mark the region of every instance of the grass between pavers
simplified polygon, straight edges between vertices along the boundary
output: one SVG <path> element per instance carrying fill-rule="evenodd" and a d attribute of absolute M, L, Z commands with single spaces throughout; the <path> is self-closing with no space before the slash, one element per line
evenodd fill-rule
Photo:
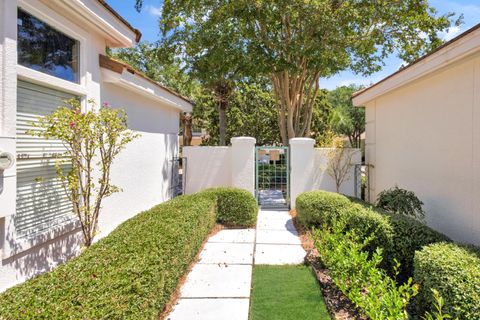
<path fill-rule="evenodd" d="M 308 320 L 316 320 L 331 319 L 326 307 L 318 284 L 311 268 L 303 265 L 295 266 L 278 266 L 256 265 L 253 271 L 253 285 L 251 295 L 250 320 L 293 320 L 297 319 Z"/>

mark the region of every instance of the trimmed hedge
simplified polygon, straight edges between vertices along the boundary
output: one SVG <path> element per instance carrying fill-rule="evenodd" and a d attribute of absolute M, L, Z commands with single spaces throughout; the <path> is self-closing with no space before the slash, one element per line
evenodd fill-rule
<path fill-rule="evenodd" d="M 203 242 L 214 225 L 217 217 L 217 208 L 222 208 L 218 217 L 226 222 L 251 221 L 243 216 L 237 220 L 235 214 L 253 213 L 250 201 L 245 201 L 245 206 L 233 199 L 226 199 L 237 196 L 237 192 L 227 192 L 210 190 L 192 195 L 182 196 L 161 204 L 130 219 L 122 224 L 107 236 L 100 240 L 77 257 L 51 271 L 12 288 L 0 295 L 0 319 L 157 319 L 177 286 L 178 282 L 196 256 Z M 229 204 L 237 205 L 229 208 Z"/>
<path fill-rule="evenodd" d="M 432 229 L 415 219 L 403 215 L 388 213 L 360 200 L 349 198 L 338 194 L 322 191 L 302 193 L 296 200 L 298 221 L 309 227 L 321 227 L 325 225 L 332 227 L 334 219 L 343 216 L 347 222 L 346 229 L 355 229 L 357 235 L 364 238 L 373 233 L 375 237 L 366 249 L 371 252 L 377 247 L 383 248 L 383 254 L 384 260 L 381 266 L 391 272 L 395 264 L 394 259 L 401 263 L 397 280 L 404 281 L 413 276 L 415 281 L 421 284 L 421 288 L 417 304 L 420 308 L 420 314 L 426 311 L 435 312 L 434 307 L 435 300 L 431 288 L 437 290 L 445 301 L 445 311 L 454 318 L 463 319 L 480 319 L 480 249 L 475 247 L 459 246 L 452 243 L 448 237 Z"/>
<path fill-rule="evenodd" d="M 342 195 L 335 193 L 318 190 L 315 191 L 305 192 L 299 195 L 296 199 L 296 218 L 298 222 L 307 227 L 322 227 L 324 224 L 331 225 L 333 220 L 337 218 L 344 211 L 352 205 L 348 198 Z"/>
<path fill-rule="evenodd" d="M 377 246 L 384 249 L 384 261 L 381 265 L 389 271 L 393 270 L 395 258 L 401 265 L 399 270 L 399 280 L 407 280 L 413 273 L 413 260 L 415 251 L 420 249 L 424 246 L 432 243 L 450 240 L 446 236 L 409 217 L 397 214 L 390 214 L 367 203 L 357 199 L 353 199 L 339 194 L 325 191 L 314 191 L 304 193 L 297 197 L 296 206 L 298 221 L 308 227 L 319 227 L 324 225 L 331 226 L 332 220 L 341 215 L 348 221 L 347 228 L 355 228 L 358 235 L 365 237 L 374 233 L 376 238 L 365 248 L 372 253 Z"/>
<path fill-rule="evenodd" d="M 224 187 L 219 188 L 213 188 L 202 191 L 202 193 L 213 194 L 218 198 L 218 206 L 217 221 L 228 226 L 237 227 L 250 227 L 255 226 L 258 212 L 258 207 L 255 199 L 251 193 L 243 189 Z"/>
<path fill-rule="evenodd" d="M 436 243 L 428 246 L 416 252 L 414 262 L 414 278 L 421 286 L 421 290 L 419 295 L 417 305 L 421 308 L 420 312 L 429 311 L 433 311 L 433 294 L 431 289 L 437 290 L 445 303 L 444 310 L 454 318 L 463 319 L 480 319 L 480 260 L 479 256 L 470 250 L 451 243 Z"/>

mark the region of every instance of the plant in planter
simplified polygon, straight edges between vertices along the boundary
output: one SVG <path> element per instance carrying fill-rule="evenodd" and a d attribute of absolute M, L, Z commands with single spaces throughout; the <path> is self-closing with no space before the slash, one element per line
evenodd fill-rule
<path fill-rule="evenodd" d="M 67 151 L 56 160 L 56 172 L 68 197 L 72 204 L 74 214 L 78 217 L 83 233 L 85 246 L 90 246 L 97 231 L 98 221 L 103 199 L 122 190 L 116 186 L 112 185 L 110 179 L 111 165 L 116 157 L 125 146 L 139 135 L 128 130 L 125 110 L 110 108 L 107 102 L 97 111 L 92 111 L 97 109 L 94 100 L 87 101 L 91 106 L 91 111 L 82 112 L 80 102 L 76 99 L 65 100 L 65 106 L 61 106 L 51 114 L 40 118 L 32 125 L 36 128 L 29 131 L 28 134 L 48 139 L 55 139 L 62 142 Z M 65 164 L 69 165 L 70 171 L 65 170 Z"/>

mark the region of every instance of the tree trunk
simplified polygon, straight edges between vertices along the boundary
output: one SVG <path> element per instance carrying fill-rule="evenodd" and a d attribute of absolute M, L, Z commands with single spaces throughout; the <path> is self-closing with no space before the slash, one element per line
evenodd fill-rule
<path fill-rule="evenodd" d="M 291 73 L 288 71 L 275 72 L 271 76 L 274 91 L 277 101 L 278 122 L 283 145 L 288 145 L 290 139 L 297 137 L 309 137 L 314 103 L 319 90 L 319 71 L 310 71 L 305 69 L 298 73 Z"/>
<path fill-rule="evenodd" d="M 220 100 L 219 103 L 219 145 L 221 146 L 225 146 L 226 144 L 226 125 L 227 127 L 226 111 L 228 104 L 229 103 L 225 100 Z"/>
<path fill-rule="evenodd" d="M 192 136 L 192 115 L 190 114 L 186 114 L 182 116 L 183 130 L 183 146 L 191 146 Z"/>
<path fill-rule="evenodd" d="M 216 82 L 214 86 L 214 98 L 218 101 L 219 121 L 219 146 L 226 146 L 226 130 L 227 124 L 226 111 L 228 107 L 230 95 L 233 90 L 233 84 L 225 79 L 223 79 Z"/>

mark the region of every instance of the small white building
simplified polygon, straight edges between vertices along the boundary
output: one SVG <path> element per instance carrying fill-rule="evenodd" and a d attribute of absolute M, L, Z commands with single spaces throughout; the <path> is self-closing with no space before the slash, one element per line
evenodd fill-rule
<path fill-rule="evenodd" d="M 366 107 L 366 163 L 373 165 L 370 169 L 370 201 L 375 201 L 378 193 L 395 185 L 413 191 L 425 204 L 427 224 L 458 241 L 480 244 L 480 24 L 479 24 L 443 45 L 436 50 L 370 87 L 356 93 L 353 98 L 354 105 Z"/>
<path fill-rule="evenodd" d="M 173 158 L 178 154 L 179 113 L 192 111 L 191 102 L 155 82 L 128 66 L 105 57 L 106 48 L 132 47 L 142 35 L 102 0 L 0 0 L 0 150 L 16 155 L 16 164 L 9 169 L 0 172 L 0 291 L 39 273 L 44 272 L 78 254 L 82 239 L 79 227 L 55 175 L 52 155 L 62 150 L 57 143 L 28 136 L 25 132 L 33 121 L 42 115 L 49 114 L 67 98 L 78 97 L 86 109 L 88 99 L 93 99 L 99 104 L 106 101 L 113 106 L 125 108 L 128 116 L 130 128 L 140 133 L 142 137 L 129 144 L 117 159 L 112 170 L 112 182 L 124 190 L 105 200 L 100 219 L 100 238 L 106 235 L 122 222 L 136 214 L 170 198 L 172 193 L 171 187 Z"/>

